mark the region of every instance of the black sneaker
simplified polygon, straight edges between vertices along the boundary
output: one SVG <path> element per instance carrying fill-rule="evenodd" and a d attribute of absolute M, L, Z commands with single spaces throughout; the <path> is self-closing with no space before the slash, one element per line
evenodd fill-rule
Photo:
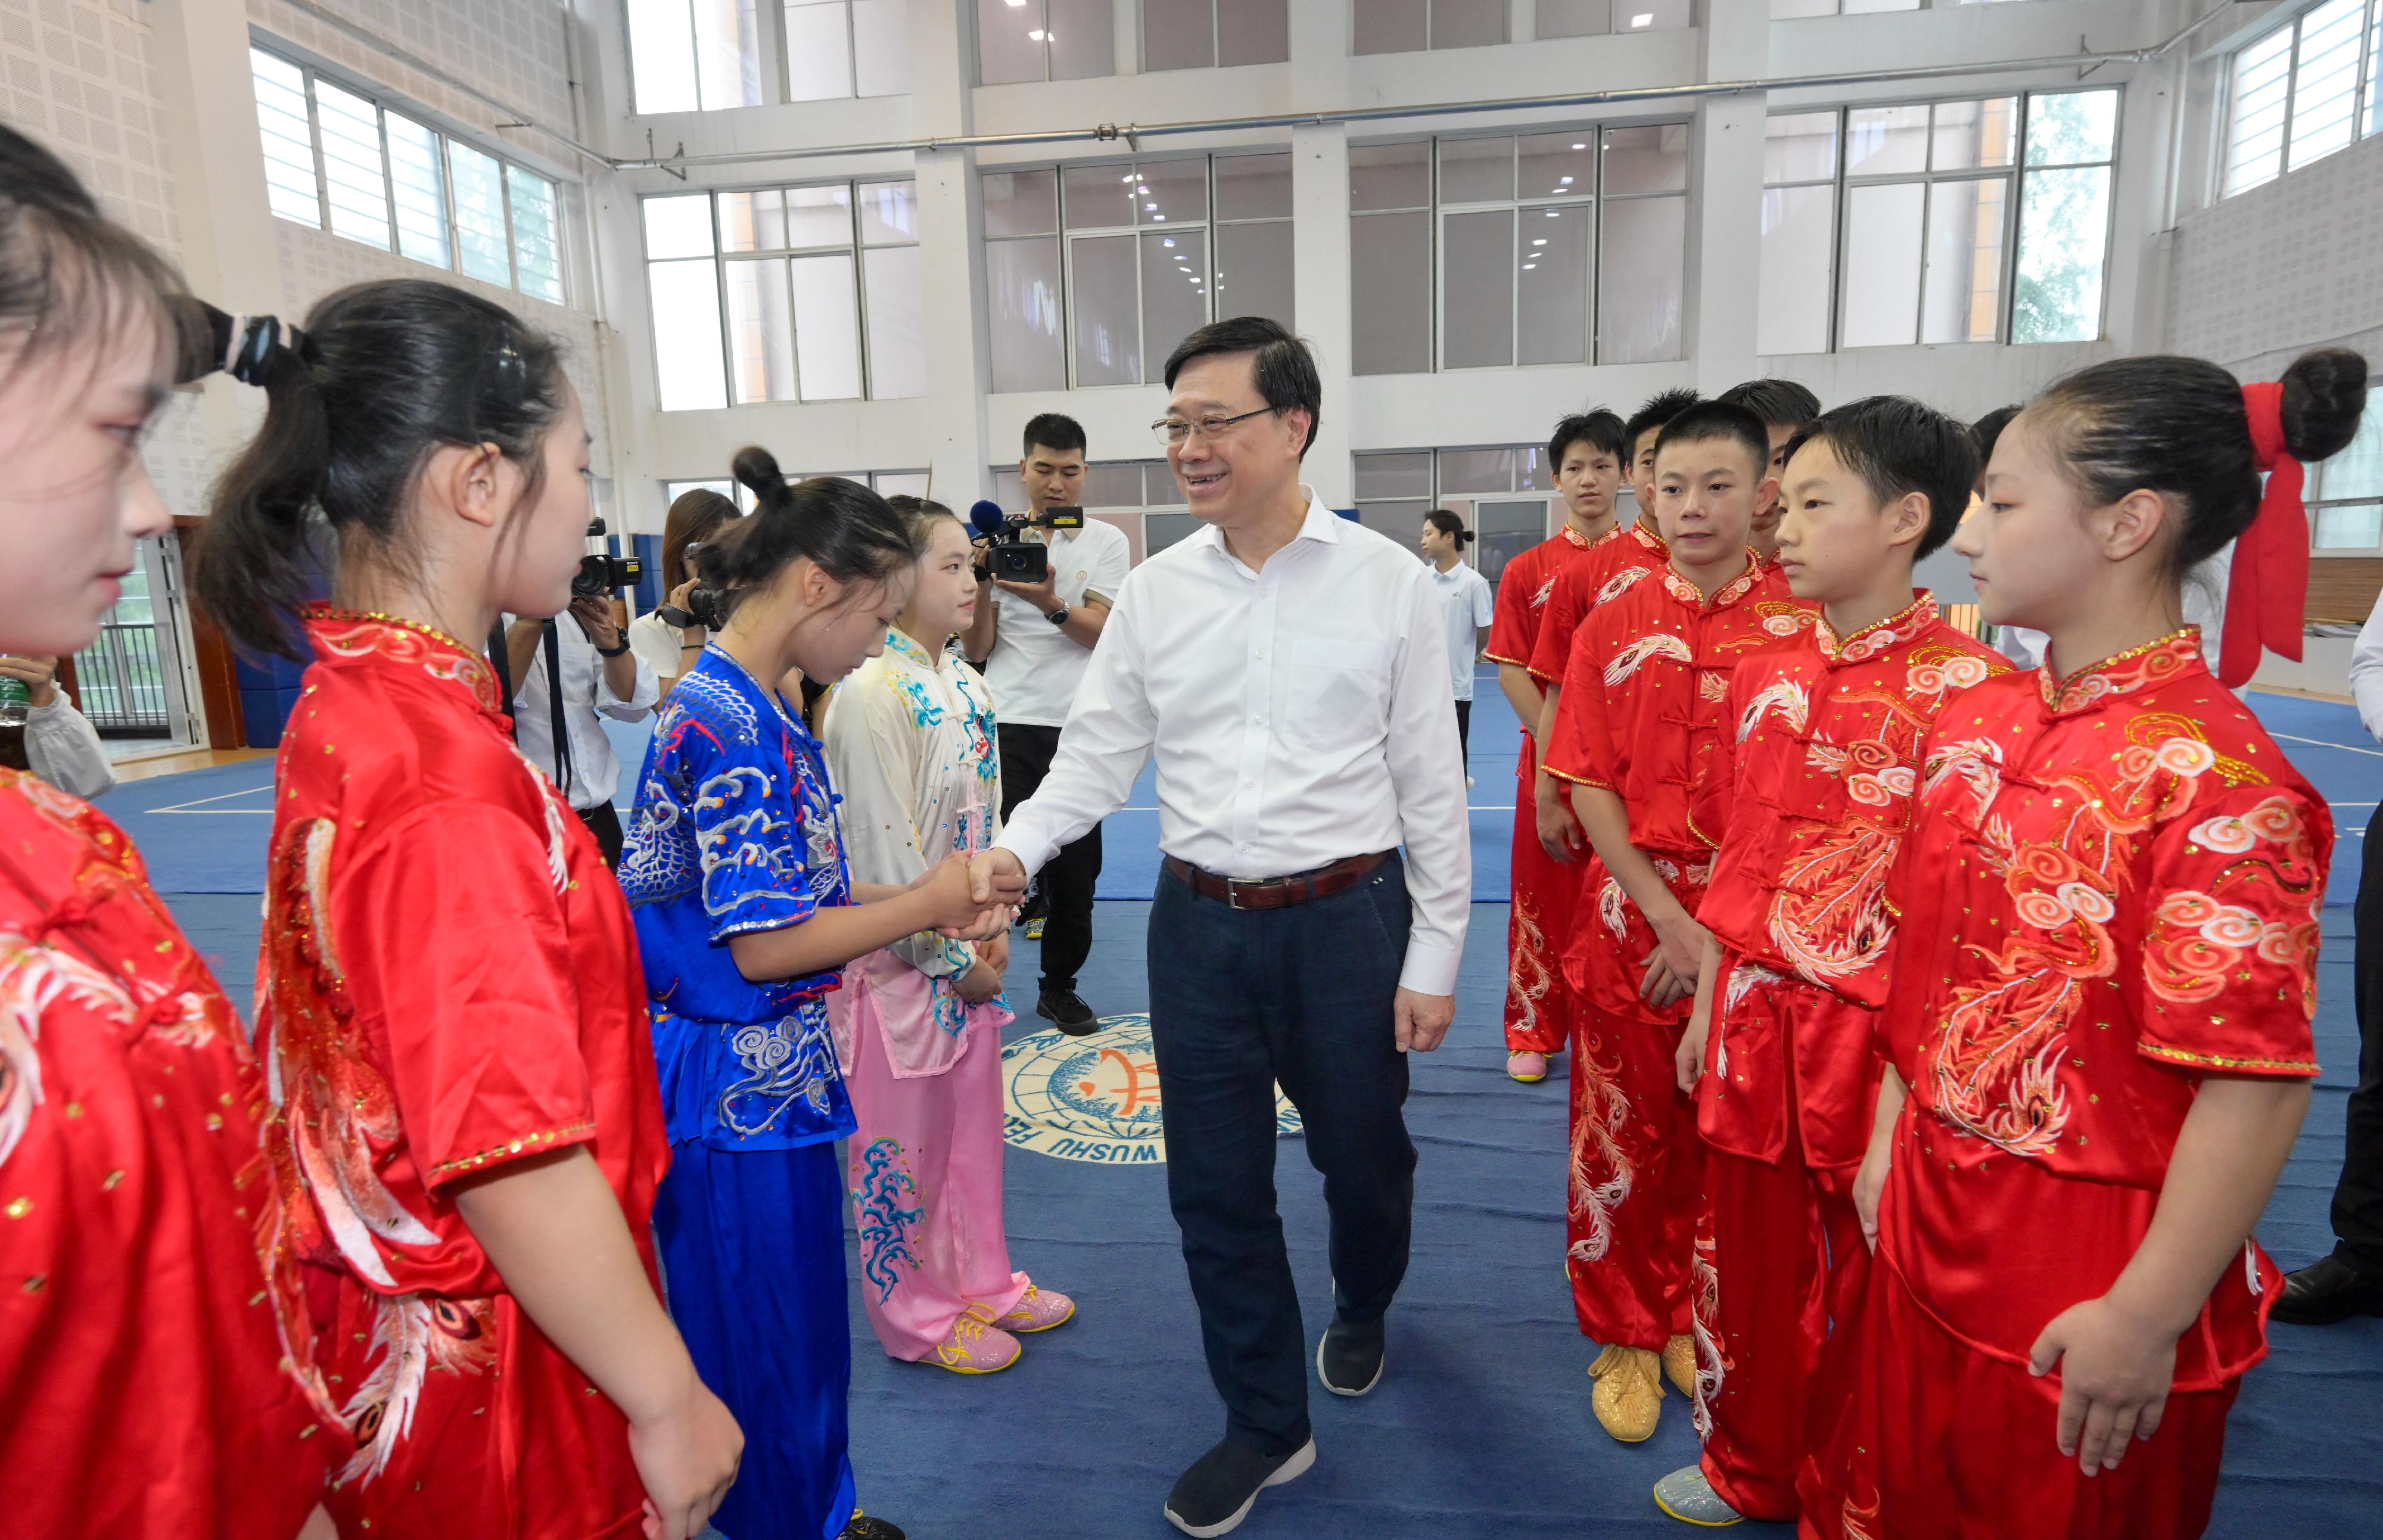
<path fill-rule="evenodd" d="M 1093 1009 L 1073 989 L 1058 990 L 1044 989 L 1040 994 L 1036 1009 L 1037 1015 L 1054 1022 L 1059 1031 L 1069 1036 L 1087 1036 L 1098 1029 L 1098 1020 Z"/>
<path fill-rule="evenodd" d="M 895 1525 L 882 1519 L 856 1513 L 840 1534 L 839 1540 L 907 1540 L 906 1532 Z"/>
<path fill-rule="evenodd" d="M 1347 1322 L 1337 1312 L 1319 1342 L 1316 1360 L 1319 1376 L 1327 1389 L 1337 1395 L 1354 1398 L 1367 1394 L 1378 1383 L 1384 1368 L 1384 1321 L 1380 1318 L 1363 1324 Z"/>
<path fill-rule="evenodd" d="M 1236 1528 L 1248 1515 L 1262 1489 L 1290 1482 L 1306 1472 L 1315 1462 L 1315 1448 L 1312 1439 L 1289 1455 L 1270 1457 L 1228 1439 L 1214 1447 L 1179 1478 L 1165 1507 L 1166 1518 L 1179 1530 L 1197 1538 L 1222 1535 Z"/>

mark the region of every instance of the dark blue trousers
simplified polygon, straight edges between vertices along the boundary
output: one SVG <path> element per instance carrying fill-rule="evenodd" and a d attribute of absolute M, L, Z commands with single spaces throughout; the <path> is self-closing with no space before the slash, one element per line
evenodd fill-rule
<path fill-rule="evenodd" d="M 1296 1451 L 1309 1437 L 1306 1398 L 1311 1357 L 1276 1203 L 1277 1082 L 1302 1115 L 1307 1159 L 1324 1177 L 1337 1307 L 1353 1322 L 1382 1317 L 1408 1266 L 1415 1150 L 1402 1120 L 1409 1069 L 1394 1041 L 1393 1004 L 1411 920 L 1402 867 L 1395 855 L 1350 891 L 1286 909 L 1247 912 L 1196 894 L 1186 882 L 1163 871 L 1151 917 L 1148 951 L 1153 1037 L 1162 1095 L 1170 1203 L 1179 1226 L 1211 1377 L 1228 1411 L 1227 1437 L 1272 1456 Z"/>

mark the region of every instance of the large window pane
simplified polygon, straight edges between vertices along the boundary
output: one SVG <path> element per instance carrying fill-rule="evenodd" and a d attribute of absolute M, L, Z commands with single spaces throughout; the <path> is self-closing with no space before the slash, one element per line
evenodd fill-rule
<path fill-rule="evenodd" d="M 2292 170 L 2349 145 L 2353 137 L 2368 0 L 2331 0 L 2303 18 L 2291 98 L 2289 168 Z"/>
<path fill-rule="evenodd" d="M 1430 45 L 1434 50 L 1501 43 L 1506 41 L 1506 0 L 1431 0 Z"/>
<path fill-rule="evenodd" d="M 265 165 L 270 207 L 276 216 L 321 228 L 323 217 L 303 76 L 299 68 L 253 48 L 251 54 L 253 79 L 257 99 L 260 137 Z"/>
<path fill-rule="evenodd" d="M 1350 149 L 1352 209 L 1356 212 L 1427 207 L 1431 200 L 1429 156 L 1432 146 L 1426 140 L 1385 145 L 1353 146 Z"/>
<path fill-rule="evenodd" d="M 1353 50 L 1358 55 L 1423 50 L 1430 46 L 1429 0 L 1353 0 Z"/>
<path fill-rule="evenodd" d="M 856 94 L 864 97 L 907 94 L 910 92 L 908 9 L 910 0 L 852 0 L 852 29 L 856 64 Z"/>
<path fill-rule="evenodd" d="M 1930 108 L 1924 105 L 1874 108 L 1858 108 L 1848 111 L 1846 129 L 1846 159 L 1848 175 L 1861 177 L 1924 172 L 1928 166 Z"/>
<path fill-rule="evenodd" d="M 1224 67 L 1288 62 L 1288 0 L 1216 0 L 1217 63 Z"/>
<path fill-rule="evenodd" d="M 1158 382 L 1163 376 L 1164 363 L 1178 342 L 1208 320 L 1206 243 L 1203 232 L 1188 227 L 1175 234 L 1146 233 L 1141 236 L 1142 302 L 1144 383 Z"/>
<path fill-rule="evenodd" d="M 2352 442 L 2334 457 L 2310 469 L 2315 482 L 2310 496 L 2324 499 L 2383 498 L 2383 394 L 2372 394 Z"/>
<path fill-rule="evenodd" d="M 1990 342 L 1995 339 L 2008 182 L 1998 179 L 1936 182 L 1930 193 L 1920 341 L 1924 343 Z"/>
<path fill-rule="evenodd" d="M 1611 30 L 1612 0 L 1537 0 L 1536 35 L 1542 39 L 1575 36 L 1604 35 Z"/>
<path fill-rule="evenodd" d="M 2288 25 L 2245 46 L 2235 55 L 2225 190 L 2229 196 L 2271 180 L 2280 172 L 2294 29 Z"/>
<path fill-rule="evenodd" d="M 784 9 L 788 100 L 804 101 L 846 98 L 855 94 L 846 0 L 810 0 L 807 3 L 788 3 Z"/>
<path fill-rule="evenodd" d="M 1443 216 L 1443 339 L 1441 361 L 1444 368 L 1511 365 L 1513 362 L 1514 216 L 1509 209 Z"/>
<path fill-rule="evenodd" d="M 1112 0 L 1044 0 L 1047 18 L 1051 80 L 1112 77 L 1116 71 Z"/>
<path fill-rule="evenodd" d="M 732 261 L 724 267 L 735 403 L 797 400 L 794 341 L 795 328 L 785 258 Z"/>
<path fill-rule="evenodd" d="M 2102 290 L 2109 216 L 2110 167 L 2101 166 L 2031 172 L 2024 179 L 2011 339 L 2016 343 L 2094 339 L 2101 335 Z"/>
<path fill-rule="evenodd" d="M 1518 179 L 1520 194 L 1524 199 L 1581 197 L 1594 191 L 1596 140 L 1592 130 L 1521 137 L 1518 142 Z"/>
<path fill-rule="evenodd" d="M 925 395 L 926 365 L 923 316 L 923 278 L 920 247 L 911 246 L 869 250 L 864 256 L 871 397 L 880 400 Z"/>
<path fill-rule="evenodd" d="M 648 267 L 657 362 L 660 404 L 664 411 L 718 408 L 726 405 L 720 314 L 718 267 L 709 255 L 699 260 L 654 263 Z"/>
<path fill-rule="evenodd" d="M 2118 92 L 2112 89 L 2085 92 L 2034 94 L 2030 102 L 2026 164 L 2031 166 L 2105 163 L 2113 158 L 2117 123 Z"/>
<path fill-rule="evenodd" d="M 654 260 L 711 255 L 714 251 L 710 196 L 699 193 L 645 199 L 643 207 L 648 258 Z"/>
<path fill-rule="evenodd" d="M 2012 162 L 2018 116 L 2016 98 L 2005 97 L 1978 101 L 1941 103 L 1935 105 L 1932 139 L 1932 168 L 1939 172 L 2009 166 Z M 2038 98 L 2039 104 L 2051 99 Z"/>
<path fill-rule="evenodd" d="M 1417 212 L 1354 216 L 1352 219 L 1351 297 L 1352 327 L 1352 372 L 1363 375 L 1422 372 L 1431 370 L 1432 264 L 1430 215 Z"/>
<path fill-rule="evenodd" d="M 1682 356 L 1686 202 L 1685 198 L 1629 199 L 1606 205 L 1599 305 L 1599 363 L 1674 361 Z"/>
<path fill-rule="evenodd" d="M 1292 224 L 1287 220 L 1254 224 L 1224 225 L 1216 228 L 1216 315 L 1223 317 L 1255 314 L 1274 319 L 1290 330 L 1296 331 Z"/>
<path fill-rule="evenodd" d="M 1359 454 L 1352 457 L 1353 488 L 1355 498 L 1367 500 L 1408 499 L 1429 499 L 1434 495 L 1432 453 L 1428 450 Z"/>
<path fill-rule="evenodd" d="M 1442 203 L 1511 201 L 1514 196 L 1515 140 L 1512 137 L 1448 139 L 1439 142 L 1439 199 Z"/>
<path fill-rule="evenodd" d="M 387 251 L 390 248 L 388 192 L 376 104 L 319 79 L 315 82 L 316 113 L 323 151 L 324 173 L 333 233 Z"/>
<path fill-rule="evenodd" d="M 1604 192 L 1609 195 L 1685 191 L 1688 183 L 1688 126 L 1683 123 L 1605 130 L 1604 144 L 1605 172 Z"/>
<path fill-rule="evenodd" d="M 390 166 L 391 185 L 396 212 L 398 247 L 401 255 L 444 268 L 451 265 L 443 167 L 438 135 L 428 128 L 390 112 L 384 117 Z"/>
<path fill-rule="evenodd" d="M 1140 221 L 1144 224 L 1177 224 L 1205 221 L 1208 214 L 1207 163 L 1205 156 L 1177 160 L 1142 163 L 1136 166 L 1137 177 L 1135 203 Z"/>
<path fill-rule="evenodd" d="M 564 299 L 555 185 L 516 166 L 506 166 L 517 286 L 524 294 L 559 304 Z"/>
<path fill-rule="evenodd" d="M 1519 213 L 1518 326 L 1518 363 L 1525 364 L 1582 363 L 1588 361 L 1589 267 L 1593 233 L 1593 210 L 1586 204 L 1558 208 L 1525 208 Z"/>
<path fill-rule="evenodd" d="M 1137 237 L 1130 236 L 1079 238 L 1070 240 L 1070 326 L 1076 387 L 1141 384 L 1140 303 L 1137 278 Z"/>
<path fill-rule="evenodd" d="M 1080 494 L 1080 506 L 1088 508 L 1142 508 L 1144 503 L 1143 467 L 1138 463 L 1088 465 Z"/>
<path fill-rule="evenodd" d="M 916 241 L 919 238 L 915 187 L 910 181 L 861 184 L 858 189 L 861 240 L 866 246 Z"/>
<path fill-rule="evenodd" d="M 1513 490 L 1516 454 L 1514 449 L 1447 450 L 1439 453 L 1439 492 L 1442 497 L 1481 493 L 1507 493 Z"/>
<path fill-rule="evenodd" d="M 1834 178 L 1839 134 L 1838 114 L 1831 112 L 1773 116 L 1766 123 L 1764 178 L 1766 183 L 1825 180 Z"/>
<path fill-rule="evenodd" d="M 756 0 L 691 0 L 696 31 L 697 68 L 702 107 L 708 111 L 761 104 Z"/>
<path fill-rule="evenodd" d="M 1058 230 L 1056 176 L 1052 170 L 986 174 L 982 181 L 986 232 L 989 237 L 1048 234 Z"/>
<path fill-rule="evenodd" d="M 722 192 L 718 198 L 720 240 L 722 252 L 780 251 L 787 248 L 784 194 L 780 189 Z"/>
<path fill-rule="evenodd" d="M 1236 219 L 1290 217 L 1292 212 L 1292 181 L 1290 157 L 1286 154 L 1219 156 L 1215 163 L 1216 217 L 1225 220 Z"/>
<path fill-rule="evenodd" d="M 1134 225 L 1139 182 L 1133 166 L 1112 163 L 1066 167 L 1064 174 L 1066 222 L 1068 229 L 1111 228 Z"/>
<path fill-rule="evenodd" d="M 1142 12 L 1144 70 L 1152 71 L 1210 67 L 1216 63 L 1213 0 L 1142 0 Z"/>
<path fill-rule="evenodd" d="M 2315 510 L 2313 548 L 2319 550 L 2371 550 L 2383 544 L 2383 504 L 2344 505 Z"/>
<path fill-rule="evenodd" d="M 850 189 L 845 184 L 823 187 L 791 188 L 784 191 L 787 247 L 796 250 L 825 246 L 849 246 L 853 240 L 854 228 L 850 206 Z"/>
<path fill-rule="evenodd" d="M 448 142 L 451 183 L 453 191 L 460 270 L 467 277 L 508 288 L 512 282 L 504 205 L 502 165 L 494 158 L 451 140 Z"/>
<path fill-rule="evenodd" d="M 1068 382 L 1061 343 L 1059 251 L 1056 238 L 987 240 L 985 247 L 989 342 L 994 391 L 1064 389 Z"/>
<path fill-rule="evenodd" d="M 802 400 L 814 400 L 858 398 L 864 394 L 854 262 L 850 253 L 791 258 L 790 270 L 795 307 L 795 335 Z"/>
<path fill-rule="evenodd" d="M 1045 79 L 1045 46 L 1040 34 L 1045 30 L 1040 0 L 1028 0 L 1021 6 L 1006 0 L 976 0 L 979 83 L 988 85 Z"/>
<path fill-rule="evenodd" d="M 1482 576 L 1496 589 L 1508 561 L 1548 537 L 1550 504 L 1543 499 L 1476 503 L 1474 514 L 1476 533 L 1475 561 Z"/>
<path fill-rule="evenodd" d="M 698 110 L 701 105 L 697 84 L 694 36 L 686 0 L 627 0 L 629 39 L 636 112 L 644 115 Z"/>
<path fill-rule="evenodd" d="M 1764 194 L 1758 302 L 1757 352 L 1765 355 L 1827 351 L 1831 261 L 1834 237 L 1834 186 L 1823 184 L 1767 190 Z"/>
<path fill-rule="evenodd" d="M 1855 187 L 1848 190 L 1842 294 L 1844 347 L 1911 344 L 1916 339 L 1921 277 L 1921 257 L 1926 183 L 1913 182 Z"/>

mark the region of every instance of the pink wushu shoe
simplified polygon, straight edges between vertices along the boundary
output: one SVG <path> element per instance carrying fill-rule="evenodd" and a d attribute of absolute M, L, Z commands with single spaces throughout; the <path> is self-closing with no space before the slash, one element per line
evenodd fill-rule
<path fill-rule="evenodd" d="M 1074 1301 L 1065 1295 L 1041 1290 L 1030 1282 L 1024 1294 L 1013 1308 L 994 1323 L 998 1327 L 1010 1333 L 1030 1334 L 1047 1330 L 1067 1323 L 1075 1312 Z"/>
<path fill-rule="evenodd" d="M 992 1324 L 988 1307 L 973 1302 L 961 1313 L 942 1343 L 935 1349 L 929 1361 L 958 1374 L 978 1374 L 999 1372 L 1014 1364 L 1023 1350 L 1014 1336 Z"/>

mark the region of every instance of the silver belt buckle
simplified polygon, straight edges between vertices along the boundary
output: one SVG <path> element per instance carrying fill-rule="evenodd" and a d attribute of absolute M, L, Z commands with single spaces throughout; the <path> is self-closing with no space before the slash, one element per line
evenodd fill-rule
<path fill-rule="evenodd" d="M 1229 909 L 1240 911 L 1245 908 L 1241 900 L 1241 890 L 1245 884 L 1244 880 L 1226 879 L 1227 891 L 1226 899 Z M 1255 887 L 1256 882 L 1248 884 Z"/>

